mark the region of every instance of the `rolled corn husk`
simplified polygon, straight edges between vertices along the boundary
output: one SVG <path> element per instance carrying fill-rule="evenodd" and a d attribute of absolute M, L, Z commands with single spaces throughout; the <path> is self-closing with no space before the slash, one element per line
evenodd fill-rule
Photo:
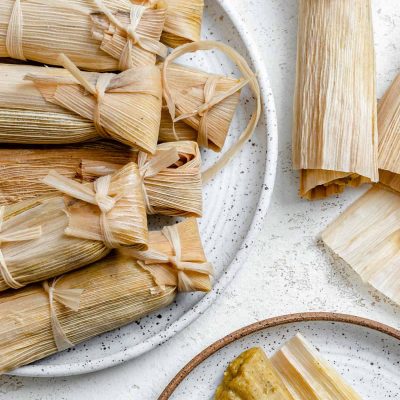
<path fill-rule="evenodd" d="M 0 298 L 0 373 L 6 372 L 53 354 L 63 349 L 82 342 L 104 332 L 112 330 L 132 322 L 154 311 L 171 304 L 177 294 L 179 275 L 192 274 L 193 280 L 189 275 L 184 277 L 194 284 L 193 290 L 205 290 L 203 285 L 209 278 L 201 278 L 198 272 L 186 272 L 181 263 L 179 271 L 171 263 L 161 264 L 153 267 L 165 271 L 166 278 L 161 277 L 165 274 L 146 269 L 146 265 L 129 256 L 117 251 L 106 258 L 86 268 L 66 274 L 54 282 L 43 286 L 33 285 L 15 292 L 4 292 Z M 189 219 L 175 226 L 181 245 L 181 260 L 191 261 L 193 265 L 200 265 L 205 262 L 205 258 L 195 219 Z M 179 262 L 174 257 L 173 246 L 161 232 L 150 232 L 149 250 L 156 253 L 169 254 L 172 262 Z M 50 290 L 52 295 L 52 303 L 50 304 Z"/>
<path fill-rule="evenodd" d="M 58 53 L 65 53 L 75 64 L 84 69 L 94 71 L 114 71 L 155 64 L 157 55 L 166 56 L 166 48 L 159 42 L 165 19 L 166 10 L 162 1 L 154 1 L 149 6 L 134 5 L 128 0 L 50 0 L 3 0 L 0 4 L 0 57 L 9 57 L 21 60 L 30 60 L 53 65 L 59 65 Z"/>
<path fill-rule="evenodd" d="M 379 143 L 379 181 L 383 184 L 398 192 L 400 192 L 400 107 L 400 73 L 396 78 L 379 103 L 378 108 L 378 121 Z"/>
<path fill-rule="evenodd" d="M 13 147 L 0 148 L 0 171 L 1 175 L 0 194 L 0 206 L 55 193 L 55 189 L 44 184 L 42 180 L 47 174 L 49 169 L 54 170 L 66 177 L 87 181 L 92 181 L 99 177 L 113 173 L 130 161 L 138 162 L 138 153 L 127 147 L 110 142 L 98 141 L 80 146 L 20 148 Z M 141 155 L 139 168 L 139 172 L 143 177 L 145 195 L 148 200 L 147 212 L 172 216 L 197 217 L 202 216 L 202 198 L 201 157 L 197 143 L 188 141 L 160 144 L 154 156 Z M 169 150 L 175 150 L 176 157 L 167 168 L 163 168 L 161 171 L 155 170 L 148 175 L 149 161 L 154 160 Z"/>
<path fill-rule="evenodd" d="M 346 0 L 301 0 L 299 4 L 299 16 L 297 74 L 294 105 L 293 151 L 293 166 L 300 171 L 300 196 L 309 199 L 316 199 L 343 192 L 346 186 L 357 186 L 363 183 L 378 180 L 378 150 L 375 82 L 375 66 L 371 6 L 371 0 L 357 0 L 350 2 Z"/>
<path fill-rule="evenodd" d="M 92 263 L 106 256 L 112 248 L 127 246 L 146 251 L 148 243 L 147 221 L 143 196 L 141 190 L 141 180 L 136 163 L 130 163 L 111 176 L 104 177 L 93 183 L 81 184 L 63 177 L 52 170 L 44 179 L 45 183 L 61 190 L 68 195 L 64 196 L 60 193 L 53 196 L 26 201 L 1 208 L 0 228 L 0 292 L 9 288 L 18 289 L 28 284 L 51 278 Z"/>
<path fill-rule="evenodd" d="M 369 284 L 396 303 L 400 305 L 400 279 L 399 256 L 400 230 L 400 195 L 394 191 L 388 190 L 383 186 L 378 185 L 370 190 L 352 205 L 322 233 L 322 239 L 330 249 L 348 263 L 364 282 Z"/>
<path fill-rule="evenodd" d="M 155 153 L 159 131 L 162 97 L 160 71 L 154 66 L 132 69 L 116 75 L 112 74 L 82 73 L 65 57 L 61 57 L 65 65 L 71 72 L 57 68 L 48 68 L 23 65 L 0 65 L 0 83 L 1 87 L 0 106 L 0 143 L 47 144 L 67 144 L 94 140 L 102 137 L 111 138 L 149 153 Z"/>
<path fill-rule="evenodd" d="M 272 363 L 281 377 L 284 383 L 291 394 L 294 400 L 361 400 L 361 397 L 346 383 L 341 375 L 326 361 L 321 356 L 318 352 L 301 334 L 298 334 L 289 341 L 276 353 L 271 358 Z"/>

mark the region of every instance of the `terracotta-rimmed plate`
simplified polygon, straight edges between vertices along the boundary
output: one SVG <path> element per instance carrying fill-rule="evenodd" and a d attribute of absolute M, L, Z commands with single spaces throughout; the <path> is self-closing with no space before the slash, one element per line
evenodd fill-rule
<path fill-rule="evenodd" d="M 175 400 L 187 398 L 194 400 L 211 400 L 229 362 L 246 349 L 256 346 L 262 346 L 268 354 L 272 354 L 286 341 L 300 331 L 342 375 L 353 386 L 363 399 L 380 400 L 399 398 L 400 392 L 400 331 L 378 322 L 359 317 L 341 314 L 327 313 L 303 313 L 277 317 L 258 322 L 238 330 L 209 346 L 185 366 L 170 383 L 157 400 Z"/>

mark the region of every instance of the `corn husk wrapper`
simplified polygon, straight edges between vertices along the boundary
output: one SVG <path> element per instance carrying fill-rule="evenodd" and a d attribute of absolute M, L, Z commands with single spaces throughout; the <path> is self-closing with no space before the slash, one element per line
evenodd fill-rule
<path fill-rule="evenodd" d="M 45 195 L 53 194 L 55 190 L 42 182 L 49 169 L 54 170 L 68 178 L 75 178 L 79 180 L 92 181 L 98 178 L 115 172 L 130 161 L 138 162 L 138 153 L 125 146 L 110 142 L 100 141 L 79 146 L 24 148 L 9 147 L 0 149 L 0 171 L 2 175 L 0 189 L 0 205 L 7 205 L 11 203 L 35 198 Z M 170 165 L 153 176 L 145 176 L 143 180 L 145 193 L 148 199 L 150 208 L 154 213 L 174 216 L 199 217 L 202 213 L 202 198 L 201 157 L 197 144 L 188 140 L 179 142 L 160 144 L 154 156 L 142 156 L 145 165 L 151 160 L 168 151 L 175 149 L 176 158 Z"/>
<path fill-rule="evenodd" d="M 379 179 L 381 183 L 400 193 L 400 103 L 400 73 L 396 78 L 379 103 L 378 108 L 379 153 Z"/>
<path fill-rule="evenodd" d="M 325 361 L 314 347 L 304 339 L 303 335 L 297 334 L 294 338 L 287 342 L 271 359 L 272 363 L 282 378 L 284 383 L 295 400 L 361 400 L 361 398 L 344 380 L 340 374 L 336 371 Z"/>
<path fill-rule="evenodd" d="M 146 251 L 148 243 L 147 221 L 143 197 L 140 189 L 141 181 L 136 164 L 130 163 L 111 176 L 107 196 L 115 199 L 115 203 L 105 215 L 106 222 L 102 220 L 103 216 L 98 205 L 93 205 L 97 200 L 93 199 L 93 204 L 67 196 L 57 195 L 43 199 L 31 200 L 4 207 L 4 221 L 1 227 L 0 278 L 0 292 L 9 288 L 18 289 L 30 283 L 41 281 L 87 265 L 104 257 L 110 252 L 111 247 L 122 247 L 127 246 Z M 39 235 L 32 239 L 17 238 L 28 229 L 40 229 Z M 94 184 L 90 183 L 86 185 L 89 194 L 92 190 Z M 49 182 L 54 181 L 54 173 L 45 178 Z M 68 187 L 67 181 L 63 186 Z"/>
<path fill-rule="evenodd" d="M 3 0 L 0 4 L 0 57 L 9 57 L 21 60 L 30 60 L 52 65 L 59 65 L 58 53 L 65 53 L 75 64 L 84 69 L 94 71 L 114 71 L 155 64 L 157 55 L 166 56 L 166 48 L 159 42 L 165 19 L 166 9 L 162 2 L 153 2 L 153 5 L 145 7 L 134 5 L 128 0 L 72 0 L 68 1 L 56 0 Z"/>
<path fill-rule="evenodd" d="M 284 385 L 280 377 L 275 370 L 271 362 L 261 348 L 252 348 L 243 353 L 230 364 L 224 374 L 223 381 L 216 391 L 215 400 L 292 400 L 292 397 Z"/>
<path fill-rule="evenodd" d="M 160 73 L 157 67 L 153 66 L 128 70 L 118 75 L 110 74 L 82 73 L 73 66 L 67 58 L 61 57 L 74 76 L 68 71 L 57 68 L 49 68 L 21 65 L 0 65 L 0 83 L 1 87 L 0 106 L 0 143 L 48 144 L 62 144 L 82 142 L 98 139 L 102 136 L 116 140 L 149 153 L 154 153 L 157 143 L 161 115 L 161 84 Z M 97 94 L 103 84 L 104 93 L 100 100 Z"/>
<path fill-rule="evenodd" d="M 357 0 L 350 2 L 343 0 L 301 0 L 299 4 L 299 16 L 297 76 L 294 105 L 293 154 L 293 166 L 301 171 L 300 196 L 309 199 L 316 199 L 343 192 L 346 186 L 357 186 L 363 183 L 378 180 L 378 171 L 377 158 L 378 150 L 375 82 L 375 67 L 373 33 L 370 0 Z"/>
<path fill-rule="evenodd" d="M 322 239 L 329 248 L 347 262 L 363 281 L 368 283 L 395 302 L 400 304 L 400 269 L 399 265 L 400 217 L 400 195 L 390 190 L 386 190 L 383 186 L 378 185 L 369 191 L 351 206 L 322 233 Z"/>
<path fill-rule="evenodd" d="M 0 374 L 53 354 L 64 347 L 82 342 L 102 333 L 118 328 L 172 303 L 177 293 L 176 280 L 170 279 L 171 284 L 167 284 L 161 287 L 157 280 L 157 274 L 153 274 L 141 266 L 130 256 L 117 251 L 106 258 L 86 268 L 64 275 L 53 284 L 53 308 L 55 316 L 51 317 L 49 306 L 49 295 L 40 285 L 33 285 L 19 291 L 2 293 L 0 299 Z M 190 219 L 177 226 L 182 247 L 182 257 L 186 259 L 204 261 L 205 258 L 195 220 Z M 150 250 L 172 254 L 171 244 L 158 232 L 150 232 Z M 56 346 L 54 331 L 55 321 L 63 340 Z M 169 269 L 168 263 L 159 268 Z"/>

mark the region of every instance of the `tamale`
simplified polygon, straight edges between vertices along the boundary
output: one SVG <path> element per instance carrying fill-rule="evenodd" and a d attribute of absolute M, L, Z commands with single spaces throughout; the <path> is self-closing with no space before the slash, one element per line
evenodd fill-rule
<path fill-rule="evenodd" d="M 294 399 L 299 400 L 361 400 L 361 398 L 344 380 L 341 375 L 330 366 L 310 343 L 308 343 L 302 335 L 298 334 L 285 344 L 271 359 L 272 363 L 281 377 L 284 383 Z"/>
<path fill-rule="evenodd" d="M 118 74 L 81 73 L 66 57 L 61 57 L 65 65 L 71 72 L 57 68 L 50 68 L 22 65 L 0 65 L 0 84 L 1 88 L 0 105 L 0 143 L 49 144 L 67 144 L 93 140 L 102 137 L 111 138 L 149 153 L 155 153 L 160 126 L 162 93 L 160 71 L 154 66 L 131 69 Z"/>
<path fill-rule="evenodd" d="M 244 352 L 231 363 L 224 374 L 223 381 L 216 391 L 215 400 L 292 400 L 292 397 L 284 385 L 280 377 L 275 370 L 271 362 L 261 348 L 253 348 Z"/>
<path fill-rule="evenodd" d="M 166 56 L 166 47 L 159 42 L 165 20 L 166 9 L 163 1 L 152 1 L 150 5 L 145 6 L 132 4 L 129 0 L 71 0 L 67 1 L 57 0 L 1 0 L 0 5 L 0 57 L 9 57 L 21 60 L 30 60 L 52 65 L 59 65 L 58 53 L 64 53 L 78 66 L 84 69 L 94 71 L 115 71 L 155 64 L 157 55 Z"/>
<path fill-rule="evenodd" d="M 167 10 L 166 11 L 166 17 L 162 35 L 160 40 L 167 45 L 174 48 L 186 43 L 200 40 L 201 29 L 204 6 L 204 0 L 165 0 Z M 133 0 L 134 3 L 138 4 L 142 4 L 144 0 Z M 151 4 L 153 0 L 147 0 L 146 4 Z"/>
<path fill-rule="evenodd" d="M 352 205 L 322 233 L 322 238 L 326 245 L 335 253 L 347 262 L 363 281 L 368 283 L 396 303 L 400 305 L 400 275 L 399 258 L 400 228 L 400 195 L 394 191 L 388 190 L 379 185 L 370 190 Z"/>
<path fill-rule="evenodd" d="M 392 189 L 400 192 L 400 107 L 400 73 L 394 81 L 381 100 L 378 105 L 378 122 L 379 144 L 379 181 Z"/>
<path fill-rule="evenodd" d="M 52 170 L 44 179 L 45 183 L 60 190 L 68 195 L 57 194 L 47 198 L 27 201 L 0 208 L 0 239 L 1 243 L 0 260 L 0 292 L 9 288 L 18 289 L 30 283 L 44 280 L 87 265 L 106 256 L 112 248 L 128 246 L 146 251 L 148 242 L 147 222 L 139 172 L 136 163 L 130 163 L 114 174 L 103 177 L 92 183 L 82 184 L 65 178 Z"/>
<path fill-rule="evenodd" d="M 99 141 L 92 143 L 86 143 L 80 146 L 72 145 L 63 147 L 47 146 L 22 148 L 11 146 L 0 148 L 0 171 L 1 175 L 0 192 L 0 205 L 6 205 L 16 202 L 54 193 L 55 189 L 44 184 L 42 180 L 47 174 L 49 169 L 54 170 L 68 178 L 75 178 L 86 181 L 92 181 L 97 178 L 114 172 L 129 162 L 138 160 L 138 153 L 133 151 L 129 148 L 112 142 Z M 146 206 L 148 214 L 161 214 L 173 216 L 198 217 L 202 215 L 202 197 L 201 158 L 198 146 L 195 142 L 184 141 L 160 144 L 154 156 L 140 155 L 139 172 L 143 180 L 143 191 L 148 202 Z M 155 170 L 149 161 L 156 160 L 169 150 L 173 150 L 172 160 L 165 159 L 167 165 L 166 169 L 163 159 Z M 159 166 L 163 169 L 158 171 Z"/>
<path fill-rule="evenodd" d="M 346 0 L 300 0 L 299 7 L 297 74 L 294 103 L 293 147 L 293 160 L 294 168 L 300 170 L 300 196 L 309 199 L 316 199 L 343 192 L 346 186 L 357 186 L 370 181 L 374 182 L 378 181 L 378 150 L 374 43 L 370 0 L 355 0 L 350 2 Z"/>
<path fill-rule="evenodd" d="M 174 299 L 179 288 L 178 281 L 189 280 L 193 285 L 191 290 L 205 290 L 203 284 L 209 280 L 208 276 L 201 277 L 199 273 L 184 270 L 199 267 L 206 262 L 195 220 L 189 219 L 174 227 L 180 242 L 180 260 L 178 260 L 173 246 L 160 232 L 150 232 L 149 251 L 159 254 L 170 255 L 170 262 L 152 266 L 165 271 L 166 279 L 162 278 L 163 273 L 149 272 L 145 264 L 137 261 L 129 255 L 124 255 L 118 250 L 104 259 L 78 271 L 71 272 L 43 286 L 33 285 L 15 292 L 4 292 L 0 296 L 0 374 L 43 358 L 102 333 L 118 328 L 170 304 Z M 194 278 L 184 275 L 192 273 Z"/>

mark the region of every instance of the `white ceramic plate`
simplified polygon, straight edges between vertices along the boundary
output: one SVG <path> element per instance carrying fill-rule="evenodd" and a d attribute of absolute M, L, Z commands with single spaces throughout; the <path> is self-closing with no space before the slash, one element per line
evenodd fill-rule
<path fill-rule="evenodd" d="M 238 157 L 221 173 L 205 187 L 204 200 L 204 217 L 200 222 L 201 234 L 204 241 L 206 253 L 216 270 L 215 289 L 207 295 L 197 294 L 180 295 L 175 303 L 168 308 L 121 329 L 100 336 L 65 352 L 14 371 L 14 375 L 42 377 L 74 375 L 91 372 L 116 365 L 139 356 L 165 341 L 186 327 L 209 307 L 230 282 L 244 261 L 253 241 L 263 222 L 270 200 L 274 183 L 277 159 L 277 125 L 273 98 L 262 57 L 258 52 L 253 39 L 244 29 L 243 25 L 227 1 L 208 0 L 206 8 L 203 35 L 203 39 L 220 40 L 231 45 L 242 54 L 247 56 L 258 76 L 262 90 L 264 112 L 255 135 Z M 184 61 L 210 71 L 230 75 L 236 73 L 235 67 L 219 53 L 207 52 L 194 57 L 187 57 Z M 245 126 L 254 105 L 248 92 L 244 91 L 243 100 L 232 127 L 225 149 L 235 140 Z M 206 166 L 214 162 L 218 155 L 208 151 L 203 158 Z M 172 222 L 165 219 L 153 221 L 153 226 Z"/>
<path fill-rule="evenodd" d="M 224 371 L 229 363 L 246 349 L 257 346 L 264 348 L 267 354 L 271 355 L 288 340 L 299 332 L 318 349 L 324 358 L 329 361 L 364 400 L 375 400 L 398 399 L 400 392 L 400 332 L 378 323 L 360 318 L 342 315 L 325 313 L 306 313 L 270 319 L 242 329 L 220 340 L 202 352 L 183 369 L 160 396 L 159 400 L 177 400 L 190 398 L 192 400 L 212 400 L 216 389 L 222 379 Z"/>

